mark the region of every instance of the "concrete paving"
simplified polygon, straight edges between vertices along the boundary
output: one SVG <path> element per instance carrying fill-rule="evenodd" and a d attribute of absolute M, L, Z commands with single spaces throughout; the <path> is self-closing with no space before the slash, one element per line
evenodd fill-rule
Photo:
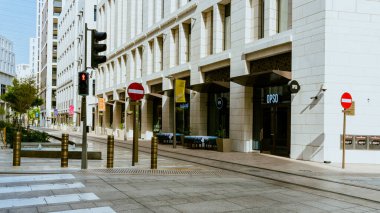
<path fill-rule="evenodd" d="M 97 143 L 90 140 L 93 135 L 89 134 L 89 141 L 90 149 L 102 150 L 103 160 L 95 161 L 89 161 L 89 170 L 85 171 L 80 170 L 80 160 L 69 160 L 69 168 L 60 168 L 60 159 L 22 158 L 20 167 L 12 167 L 12 150 L 0 150 L 0 190 L 4 189 L 0 195 L 0 212 L 178 212 L 380 212 L 380 203 L 298 186 L 237 173 L 222 171 L 209 167 L 163 157 L 159 157 L 159 173 L 149 173 L 150 163 L 150 154 L 140 153 L 139 163 L 133 168 L 130 161 L 131 155 L 130 150 L 123 148 L 115 148 L 115 169 L 106 169 L 105 144 Z M 189 155 L 215 159 L 292 173 L 305 174 L 337 180 L 353 181 L 374 184 L 379 183 L 378 173 L 374 170 L 367 171 L 361 167 L 360 171 L 352 169 L 358 165 L 347 165 L 348 169 L 343 170 L 333 165 L 299 161 L 256 153 L 221 153 L 214 151 L 185 149 L 180 146 L 175 150 L 169 145 L 159 145 L 159 150 L 166 150 Z M 141 147 L 150 147 L 149 141 L 141 141 Z M 57 173 L 59 174 L 21 174 L 38 172 Z M 376 168 L 373 164 L 364 168 Z M 61 135 L 61 131 L 53 134 Z M 379 192 L 373 196 L 380 196 Z M 95 137 L 105 139 L 105 137 Z"/>
<path fill-rule="evenodd" d="M 0 195 L 0 212 L 68 212 L 75 210 L 74 212 L 205 212 L 340 212 L 380 212 L 380 204 L 351 198 L 346 196 L 341 196 L 300 187 L 291 186 L 272 181 L 262 180 L 242 175 L 223 173 L 211 175 L 153 175 L 139 174 L 135 175 L 123 174 L 91 173 L 74 173 L 75 179 L 62 179 L 42 181 L 46 184 L 67 184 L 82 183 L 85 187 L 65 189 L 58 189 L 54 188 L 37 191 L 5 193 Z M 25 184 L 31 186 L 42 183 L 36 179 L 30 179 L 30 181 L 21 183 L 16 181 L 7 183 L 7 188 L 18 187 Z M 98 207 L 102 207 L 103 211 L 99 211 Z M 0 175 L 0 179 L 5 175 Z"/>

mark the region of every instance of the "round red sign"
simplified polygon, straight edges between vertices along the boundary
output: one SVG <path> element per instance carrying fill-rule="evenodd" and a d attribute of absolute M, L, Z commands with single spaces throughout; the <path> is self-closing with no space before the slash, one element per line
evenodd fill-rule
<path fill-rule="evenodd" d="M 352 103 L 352 97 L 350 93 L 346 92 L 341 96 L 341 104 L 344 109 L 347 109 L 351 107 Z"/>
<path fill-rule="evenodd" d="M 128 86 L 127 91 L 127 92 L 129 96 L 133 101 L 137 101 L 143 98 L 144 96 L 144 90 L 143 86 L 139 83 L 132 83 Z"/>

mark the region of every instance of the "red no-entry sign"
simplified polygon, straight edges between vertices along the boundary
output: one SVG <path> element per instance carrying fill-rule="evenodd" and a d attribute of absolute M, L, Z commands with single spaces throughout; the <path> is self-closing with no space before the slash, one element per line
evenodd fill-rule
<path fill-rule="evenodd" d="M 350 93 L 346 92 L 341 96 L 341 104 L 344 109 L 347 109 L 351 107 L 352 103 L 352 97 Z"/>
<path fill-rule="evenodd" d="M 132 83 L 128 86 L 127 91 L 127 92 L 132 101 L 137 101 L 143 98 L 144 94 L 144 89 L 142 85 L 138 83 Z"/>

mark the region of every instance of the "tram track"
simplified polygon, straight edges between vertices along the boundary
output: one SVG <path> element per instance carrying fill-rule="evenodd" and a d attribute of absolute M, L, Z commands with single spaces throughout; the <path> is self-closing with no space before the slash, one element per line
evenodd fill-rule
<path fill-rule="evenodd" d="M 332 180 L 316 177 L 269 169 L 263 168 L 231 162 L 223 161 L 210 158 L 181 153 L 159 149 L 158 155 L 164 157 L 197 164 L 214 168 L 228 171 L 250 176 L 283 183 L 307 188 L 356 198 L 363 200 L 380 203 L 380 189 L 375 187 L 366 186 Z M 132 149 L 132 145 L 123 143 L 119 140 L 115 140 L 115 146 L 130 149 Z M 150 154 L 150 147 L 143 146 L 139 145 L 139 152 Z M 106 144 L 104 139 L 88 136 L 88 139 L 98 143 Z M 75 135 L 69 135 L 71 137 L 80 139 L 82 137 Z"/>

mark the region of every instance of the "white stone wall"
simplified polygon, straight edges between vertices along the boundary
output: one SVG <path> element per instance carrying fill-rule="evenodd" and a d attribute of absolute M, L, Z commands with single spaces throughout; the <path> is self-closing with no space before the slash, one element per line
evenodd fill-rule
<path fill-rule="evenodd" d="M 324 73 L 325 65 L 325 57 L 324 53 L 325 49 L 325 17 L 324 0 L 306 1 L 297 1 L 293 2 L 293 23 L 292 62 L 292 78 L 298 81 L 301 86 L 300 92 L 292 96 L 291 111 L 291 150 L 290 157 L 296 159 L 319 161 L 324 161 L 324 149 L 326 136 L 325 132 L 324 110 L 325 94 L 319 91 L 325 79 Z M 316 99 L 310 99 L 315 96 L 319 97 Z"/>
<path fill-rule="evenodd" d="M 325 34 L 326 38 L 325 49 L 325 82 L 326 86 L 324 112 L 325 125 L 324 129 L 325 133 L 325 145 L 324 150 L 325 160 L 329 160 L 337 162 L 341 162 L 341 152 L 339 146 L 340 135 L 342 134 L 343 117 L 339 101 L 341 96 L 345 92 L 350 92 L 355 102 L 356 108 L 355 116 L 347 116 L 347 134 L 362 135 L 380 135 L 379 123 L 380 113 L 380 95 L 379 91 L 380 65 L 377 60 L 380 58 L 380 1 L 351 0 L 343 1 L 330 0 L 326 2 L 326 21 Z M 373 151 L 351 150 L 346 153 L 347 163 L 380 163 L 380 159 L 378 151 Z"/>
<path fill-rule="evenodd" d="M 287 52 L 292 52 L 292 78 L 300 83 L 301 89 L 299 93 L 291 95 L 291 159 L 340 162 L 339 139 L 341 133 L 342 115 L 339 100 L 343 91 L 350 91 L 356 102 L 357 116 L 348 118 L 348 134 L 380 135 L 375 119 L 379 114 L 376 110 L 379 106 L 377 91 L 378 85 L 379 66 L 376 62 L 379 55 L 379 3 L 375 1 L 357 0 L 298 0 L 292 2 L 292 28 L 279 33 L 277 28 L 278 8 L 275 0 L 264 0 L 264 37 L 260 39 L 259 0 L 231 0 L 231 49 L 223 50 L 223 32 L 224 6 L 228 1 L 213 0 L 207 1 L 170 1 L 156 0 L 149 4 L 145 1 L 138 2 L 134 0 L 111 3 L 105 0 L 98 2 L 99 16 L 98 29 L 111 33 L 107 42 L 109 49 L 107 53 L 108 61 L 100 67 L 98 73 L 97 96 L 102 97 L 122 91 L 132 82 L 141 82 L 148 93 L 150 84 L 162 83 L 164 92 L 162 97 L 163 131 L 172 131 L 172 101 L 171 93 L 173 81 L 165 77 L 172 76 L 179 78 L 190 76 L 190 85 L 204 83 L 205 72 L 228 66 L 230 67 L 230 78 L 248 74 L 250 61 Z M 254 120 L 253 115 L 253 89 L 230 82 L 230 136 L 234 151 L 249 152 L 252 148 L 252 128 Z M 193 135 L 207 135 L 207 94 L 190 91 L 190 124 Z M 366 151 L 347 151 L 347 162 L 377 162 L 376 152 Z M 143 99 L 142 134 L 146 139 L 151 133 L 149 101 Z M 186 61 L 187 33 L 183 25 L 191 23 L 191 61 Z M 110 13 L 113 4 L 123 6 L 123 14 L 116 12 L 115 24 L 111 25 Z M 116 29 L 120 20 L 127 24 L 121 29 Z M 127 121 L 127 127 L 130 132 L 131 121 Z M 142 14 L 139 8 L 143 4 Z M 321 91 L 323 85 L 327 90 Z M 162 46 L 158 42 L 163 39 Z M 112 69 L 114 63 L 116 68 Z"/>

